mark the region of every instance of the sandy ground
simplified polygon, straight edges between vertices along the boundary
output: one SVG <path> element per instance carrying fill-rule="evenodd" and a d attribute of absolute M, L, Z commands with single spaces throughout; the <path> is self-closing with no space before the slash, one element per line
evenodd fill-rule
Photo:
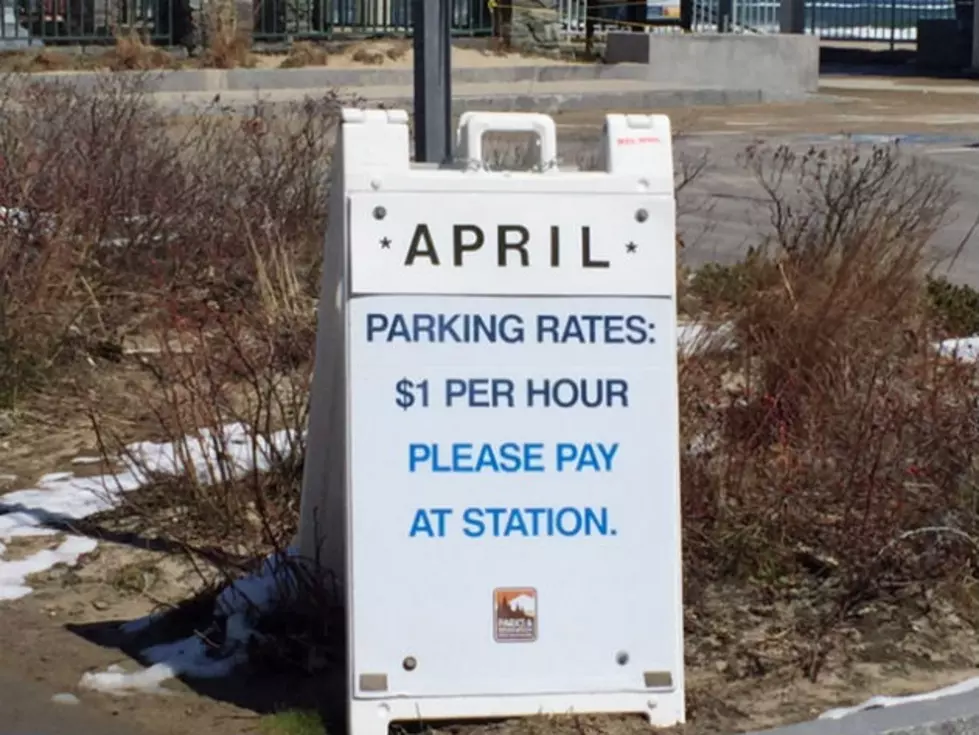
<path fill-rule="evenodd" d="M 387 68 L 402 69 L 413 68 L 414 57 L 411 41 L 377 41 L 353 44 L 342 52 L 329 55 L 327 66 L 334 68 L 361 68 L 367 65 L 378 65 Z M 546 57 L 531 54 L 505 53 L 473 48 L 454 46 L 452 52 L 452 65 L 460 68 L 507 67 L 511 66 L 560 65 L 580 63 L 566 59 Z M 279 54 L 262 54 L 257 56 L 256 68 L 278 68 L 287 57 Z"/>
<path fill-rule="evenodd" d="M 261 69 L 308 67 L 326 67 L 340 69 L 362 69 L 366 68 L 409 69 L 413 67 L 414 54 L 411 40 L 393 39 L 355 42 L 341 45 L 324 46 L 301 42 L 294 45 L 289 53 L 255 53 L 247 55 L 247 61 L 237 57 L 233 65 Z M 94 63 L 101 68 L 125 68 L 148 69 L 172 67 L 198 68 L 196 60 L 177 58 L 153 46 L 138 46 L 132 48 L 110 47 L 99 56 L 82 56 L 61 51 L 56 47 L 0 54 L 0 71 L 26 71 L 69 74 L 79 70 L 91 70 Z M 459 68 L 484 68 L 504 66 L 563 65 L 579 63 L 565 56 L 545 56 L 529 53 L 506 52 L 492 48 L 454 45 L 452 51 L 452 64 Z"/>

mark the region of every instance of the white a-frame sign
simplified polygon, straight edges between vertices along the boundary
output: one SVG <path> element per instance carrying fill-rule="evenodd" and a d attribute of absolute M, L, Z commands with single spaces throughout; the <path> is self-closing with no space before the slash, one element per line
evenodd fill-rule
<path fill-rule="evenodd" d="M 480 113 L 464 115 L 457 138 L 465 162 L 453 168 L 411 164 L 406 112 L 346 110 L 336 152 L 302 504 L 301 550 L 339 580 L 346 608 L 348 705 L 352 735 L 383 733 L 391 722 L 564 713 L 629 712 L 645 714 L 657 726 L 684 721 L 677 403 L 675 213 L 670 125 L 665 116 L 611 115 L 606 118 L 601 171 L 580 171 L 557 168 L 555 124 L 548 116 Z M 536 134 L 542 166 L 527 172 L 491 171 L 480 165 L 484 132 L 513 129 Z"/>

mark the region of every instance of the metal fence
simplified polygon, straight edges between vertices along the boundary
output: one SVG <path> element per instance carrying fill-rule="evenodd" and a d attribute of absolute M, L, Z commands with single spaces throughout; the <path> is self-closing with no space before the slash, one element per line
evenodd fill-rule
<path fill-rule="evenodd" d="M 955 0 L 806 0 L 804 10 L 805 32 L 827 40 L 873 42 L 912 42 L 916 39 L 917 21 L 931 19 L 955 19 Z M 780 3 L 776 0 L 694 0 L 692 30 L 700 32 L 717 32 L 778 33 L 779 28 Z"/>
<path fill-rule="evenodd" d="M 0 21 L 0 49 L 7 50 L 34 46 L 91 43 L 96 44 L 113 42 L 114 34 L 108 29 L 124 27 L 157 38 L 172 25 L 170 0 L 118 0 L 111 2 L 104 0 L 1 0 L 3 11 Z"/>
<path fill-rule="evenodd" d="M 952 19 L 956 17 L 954 0 L 880 0 L 876 2 L 852 0 L 816 0 L 806 3 L 805 16 L 807 31 L 829 40 L 886 41 L 891 43 L 916 41 L 917 25 L 918 20 L 943 19 Z"/>
<path fill-rule="evenodd" d="M 825 39 L 870 42 L 914 42 L 919 20 L 956 18 L 956 0 L 805 0 L 804 9 L 805 32 Z M 737 33 L 777 33 L 780 29 L 780 0 L 683 0 L 683 18 L 665 17 L 660 0 L 648 0 L 645 31 L 651 33 L 691 32 L 700 33 L 732 32 Z M 585 33 L 586 17 L 597 18 L 593 29 L 598 37 L 607 30 L 628 28 L 630 23 L 623 20 L 621 8 L 628 3 L 614 1 L 608 4 L 594 0 L 560 0 L 561 28 L 568 39 L 576 39 Z M 620 12 L 608 12 L 617 7 Z"/>
<path fill-rule="evenodd" d="M 557 0 L 559 33 L 565 41 L 579 41 L 590 35 L 600 39 L 608 30 L 638 29 L 648 33 L 682 32 L 678 1 L 674 0 Z"/>
<path fill-rule="evenodd" d="M 255 0 L 261 4 L 255 22 L 255 35 L 257 40 L 280 40 L 286 38 L 330 39 L 381 36 L 410 36 L 412 28 L 412 0 Z M 452 0 L 452 32 L 458 36 L 487 36 L 493 31 L 492 14 L 485 0 Z"/>
<path fill-rule="evenodd" d="M 189 34 L 194 18 L 194 8 L 200 7 L 200 0 L 0 0 L 4 11 L 0 20 L 0 50 L 64 44 L 78 45 L 111 43 L 120 32 L 135 32 L 157 43 L 178 44 Z M 411 0 L 253 0 L 254 37 L 257 41 L 308 40 L 327 40 L 384 36 L 411 36 Z M 485 0 L 453 0 L 452 30 L 458 36 L 486 36 L 492 32 L 492 13 Z"/>
<path fill-rule="evenodd" d="M 160 44 L 180 44 L 189 36 L 193 21 L 193 10 L 203 0 L 0 0 L 0 50 L 63 44 L 79 45 L 112 43 L 119 31 L 134 31 Z M 779 30 L 779 0 L 682 0 L 684 9 L 682 22 L 674 0 L 647 0 L 636 15 L 637 0 L 554 0 L 562 39 L 576 40 L 612 29 L 630 28 L 652 32 L 718 32 L 771 33 Z M 411 0 L 253 0 L 254 36 L 259 41 L 344 39 L 383 36 L 411 36 Z M 833 40 L 876 41 L 915 41 L 917 20 L 955 18 L 955 0 L 805 0 L 805 32 Z M 493 31 L 493 13 L 486 0 L 453 0 L 452 32 L 460 36 L 489 36 Z"/>

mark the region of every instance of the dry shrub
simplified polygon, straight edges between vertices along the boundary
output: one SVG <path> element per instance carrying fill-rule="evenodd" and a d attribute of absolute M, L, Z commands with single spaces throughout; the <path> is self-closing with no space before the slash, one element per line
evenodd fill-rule
<path fill-rule="evenodd" d="M 311 42 L 301 41 L 291 45 L 285 59 L 280 63 L 280 68 L 299 68 L 313 66 L 328 66 L 330 55 L 326 49 Z"/>
<path fill-rule="evenodd" d="M 256 105 L 245 117 L 231 117 L 209 110 L 176 126 L 152 108 L 138 107 L 135 96 L 121 97 L 118 124 L 98 128 L 118 137 L 105 143 L 105 157 L 119 156 L 117 169 L 89 166 L 89 178 L 74 185 L 92 194 L 91 214 L 109 208 L 107 215 L 84 221 L 94 243 L 77 266 L 91 275 L 93 299 L 106 331 L 130 335 L 128 356 L 144 368 L 149 379 L 132 388 L 131 402 L 152 417 L 152 433 L 167 449 L 128 444 L 133 438 L 113 429 L 125 423 L 93 402 L 89 413 L 107 461 L 119 459 L 144 482 L 139 490 L 120 494 L 118 507 L 89 520 L 90 532 L 127 532 L 183 552 L 210 585 L 253 570 L 268 553 L 285 559 L 297 526 L 315 329 L 314 308 L 325 229 L 330 160 L 341 104 L 333 97 L 291 105 Z M 274 566 L 281 597 L 290 600 L 299 586 L 310 603 L 302 610 L 283 609 L 263 624 L 281 643 L 255 654 L 300 664 L 310 649 L 308 632 L 321 637 L 329 602 L 299 567 L 288 561 Z M 100 113 L 112 108 L 103 97 L 90 102 Z M 75 211 L 55 198 L 45 209 Z M 296 623 L 315 610 L 319 618 L 308 625 Z M 69 240 L 60 239 L 59 246 L 78 257 Z M 82 319 L 82 333 L 92 329 L 91 320 Z M 76 289 L 64 301 L 74 303 L 81 291 Z M 289 631 L 271 631 L 282 623 Z"/>
<path fill-rule="evenodd" d="M 399 61 L 406 58 L 411 49 L 411 42 L 403 40 L 394 40 L 392 41 L 373 41 L 356 43 L 349 50 L 351 60 L 368 65 L 382 65 L 388 61 Z"/>
<path fill-rule="evenodd" d="M 351 54 L 351 59 L 356 62 L 367 65 L 383 65 L 387 56 L 381 51 L 366 45 L 355 48 Z"/>
<path fill-rule="evenodd" d="M 95 423 L 107 455 L 121 455 L 149 481 L 139 492 L 126 495 L 125 504 L 111 515 L 115 520 L 139 518 L 155 533 L 191 553 L 218 564 L 220 569 L 240 571 L 268 553 L 283 552 L 292 542 L 298 518 L 312 350 L 315 332 L 313 296 L 299 285 L 290 245 L 281 242 L 255 251 L 255 268 L 264 271 L 251 294 L 237 298 L 236 308 L 224 310 L 205 304 L 183 310 L 181 330 L 161 330 L 156 338 L 151 368 L 158 379 L 137 397 L 154 413 L 159 430 L 173 449 L 176 464 L 160 464 L 158 457 L 126 446 L 124 437 L 107 434 L 97 414 Z"/>
<path fill-rule="evenodd" d="M 20 73 L 58 71 L 77 68 L 78 58 L 74 55 L 46 48 L 36 52 L 10 51 L 0 53 L 0 70 L 4 73 Z"/>
<path fill-rule="evenodd" d="M 391 42 L 385 50 L 385 56 L 392 61 L 398 61 L 406 58 L 409 52 L 412 48 L 412 42 L 403 40 Z"/>
<path fill-rule="evenodd" d="M 176 327 L 189 307 L 202 304 L 229 312 L 247 312 L 256 277 L 255 251 L 272 252 L 274 243 L 285 243 L 296 261 L 297 277 L 307 289 L 314 284 L 325 217 L 325 186 L 339 103 L 333 96 L 289 105 L 257 105 L 244 116 L 231 119 L 211 109 L 176 123 L 144 96 L 142 80 L 104 76 L 95 91 L 87 92 L 71 86 L 7 78 L 0 83 L 4 116 L 0 123 L 0 199 L 7 217 L 0 231 L 0 396 L 8 404 L 25 385 L 37 385 L 59 362 L 121 351 L 123 337 Z"/>
<path fill-rule="evenodd" d="M 696 586 L 710 580 L 748 578 L 770 586 L 803 573 L 817 582 L 823 609 L 816 636 L 862 603 L 908 585 L 948 577 L 976 559 L 975 456 L 979 444 L 974 367 L 939 359 L 932 348 L 922 298 L 925 243 L 943 221 L 952 200 L 948 176 L 890 148 L 861 149 L 849 146 L 837 151 L 748 150 L 745 160 L 769 198 L 774 233 L 734 274 L 735 296 L 724 304 L 733 324 L 736 348 L 688 356 L 681 365 L 682 418 L 685 447 L 682 472 L 688 579 Z M 818 670 L 818 659 L 805 661 L 810 675 Z M 716 268 L 701 288 L 718 283 Z"/>
<path fill-rule="evenodd" d="M 39 73 L 57 71 L 141 71 L 159 69 L 175 69 L 181 66 L 180 61 L 167 51 L 149 42 L 134 29 L 121 29 L 115 36 L 113 46 L 97 53 L 77 53 L 63 52 L 46 48 L 36 52 L 17 51 L 0 54 L 0 71 L 18 73 Z"/>
<path fill-rule="evenodd" d="M 239 26 L 237 8 L 234 0 L 213 0 L 208 2 L 206 8 L 204 33 L 207 40 L 205 49 L 200 61 L 202 66 L 224 69 L 247 68 L 255 65 L 255 58 L 252 52 L 252 39 L 250 31 Z"/>
<path fill-rule="evenodd" d="M 133 30 L 129 29 L 116 34 L 114 46 L 99 56 L 95 65 L 113 71 L 123 71 L 130 70 L 143 71 L 147 70 L 177 68 L 179 65 L 176 59 L 168 52 L 148 42 L 146 38 Z"/>
<path fill-rule="evenodd" d="M 22 382 L 34 383 L 61 357 L 71 357 L 70 348 L 88 340 L 101 341 L 117 326 L 103 310 L 101 257 L 109 251 L 101 245 L 121 221 L 120 210 L 140 212 L 148 196 L 149 177 L 139 169 L 146 165 L 159 167 L 162 185 L 167 183 L 171 149 L 154 140 L 145 124 L 153 120 L 146 102 L 133 95 L 129 82 L 101 85 L 97 93 L 85 96 L 66 85 L 44 85 L 7 77 L 0 87 L 5 114 L 0 122 L 0 200 L 6 214 L 0 234 L 0 348 L 8 356 L 0 368 L 0 393 L 10 400 Z"/>
<path fill-rule="evenodd" d="M 192 563 L 207 588 L 233 583 L 246 574 L 263 576 L 262 589 L 272 589 L 273 605 L 261 602 L 269 592 L 243 593 L 255 633 L 247 636 L 249 660 L 254 667 L 309 672 L 324 666 L 336 644 L 339 619 L 336 592 L 309 571 L 293 551 L 298 528 L 315 334 L 315 297 L 309 277 L 316 269 L 310 262 L 309 243 L 283 239 L 272 224 L 263 234 L 242 221 L 240 233 L 250 250 L 248 287 L 234 290 L 221 300 L 182 305 L 178 328 L 157 330 L 154 353 L 143 358 L 157 379 L 135 398 L 155 415 L 155 429 L 167 443 L 163 463 L 158 453 L 126 444 L 126 437 L 110 432 L 111 421 L 93 410 L 92 416 L 104 458 L 119 457 L 144 480 L 141 489 L 120 495 L 122 504 L 94 520 L 98 531 L 126 531 L 161 540 Z M 224 620 L 209 609 L 185 624 L 209 640 L 225 640 Z"/>
<path fill-rule="evenodd" d="M 926 293 L 930 315 L 943 335 L 949 337 L 966 337 L 979 334 L 979 291 L 967 285 L 952 283 L 945 277 L 929 275 L 926 280 Z"/>

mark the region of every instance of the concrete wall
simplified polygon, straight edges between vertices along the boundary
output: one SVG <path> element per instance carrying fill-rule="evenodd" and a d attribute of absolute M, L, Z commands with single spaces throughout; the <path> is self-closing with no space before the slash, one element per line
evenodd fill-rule
<path fill-rule="evenodd" d="M 658 83 L 672 83 L 678 85 L 734 89 L 752 87 L 773 94 L 799 95 L 814 92 L 818 89 L 819 67 L 819 40 L 816 36 L 800 35 L 694 34 L 668 35 L 622 32 L 609 32 L 606 50 L 606 63 L 648 63 L 648 80 Z"/>

